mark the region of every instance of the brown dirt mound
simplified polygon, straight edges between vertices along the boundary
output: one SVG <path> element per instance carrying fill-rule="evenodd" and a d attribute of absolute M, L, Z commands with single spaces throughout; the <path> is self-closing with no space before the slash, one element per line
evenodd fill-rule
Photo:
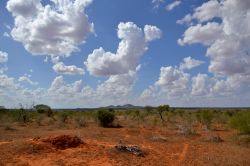
<path fill-rule="evenodd" d="M 61 149 L 61 150 L 69 148 L 73 148 L 77 147 L 82 144 L 83 144 L 83 141 L 79 138 L 77 136 L 61 135 L 60 136 L 45 138 L 46 139 L 41 139 L 42 142 L 49 143 L 56 147 L 57 149 Z"/>

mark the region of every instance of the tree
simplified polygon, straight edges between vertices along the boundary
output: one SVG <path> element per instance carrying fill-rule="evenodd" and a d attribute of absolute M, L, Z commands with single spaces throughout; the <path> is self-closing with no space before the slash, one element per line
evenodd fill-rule
<path fill-rule="evenodd" d="M 18 117 L 18 121 L 23 121 L 21 122 L 25 123 L 29 122 L 30 118 L 29 120 L 30 117 L 29 116 L 28 109 L 25 109 L 22 104 L 19 104 L 20 108 L 18 111 L 19 115 Z"/>
<path fill-rule="evenodd" d="M 0 106 L 0 112 L 6 112 L 7 110 L 4 106 Z"/>
<path fill-rule="evenodd" d="M 162 121 L 162 122 L 166 122 L 164 119 L 162 114 L 164 113 L 162 112 L 166 112 L 164 111 L 168 112 L 170 108 L 169 105 L 161 105 L 157 107 L 157 111 L 159 114 Z"/>
<path fill-rule="evenodd" d="M 53 116 L 53 112 L 51 108 L 47 105 L 41 104 L 37 104 L 39 105 L 34 106 L 34 108 L 37 112 L 43 114 L 41 113 L 46 113 L 48 117 L 52 117 Z"/>

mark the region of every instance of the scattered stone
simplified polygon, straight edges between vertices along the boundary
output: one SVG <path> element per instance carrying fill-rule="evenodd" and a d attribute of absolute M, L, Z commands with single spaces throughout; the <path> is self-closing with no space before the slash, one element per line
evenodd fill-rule
<path fill-rule="evenodd" d="M 34 138 L 33 137 L 32 141 L 39 141 L 41 138 L 39 136 Z"/>
<path fill-rule="evenodd" d="M 186 136 L 195 135 L 196 135 L 196 133 L 192 125 L 186 124 L 184 125 L 178 125 L 178 134 Z"/>
<path fill-rule="evenodd" d="M 143 156 L 143 152 L 139 146 L 132 145 L 130 146 L 123 144 L 119 143 L 119 144 L 115 146 L 116 149 L 122 152 L 125 152 L 130 153 L 137 156 Z"/>
<path fill-rule="evenodd" d="M 220 143 L 218 142 L 223 142 L 223 138 L 222 140 L 221 137 L 218 135 L 209 135 L 207 139 L 206 140 L 206 141 Z"/>

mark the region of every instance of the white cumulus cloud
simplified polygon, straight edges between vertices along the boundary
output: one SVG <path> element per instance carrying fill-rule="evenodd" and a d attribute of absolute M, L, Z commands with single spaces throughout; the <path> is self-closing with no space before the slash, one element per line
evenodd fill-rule
<path fill-rule="evenodd" d="M 31 80 L 31 75 L 25 74 L 24 75 L 19 77 L 18 80 L 20 82 L 26 82 L 30 84 L 31 85 L 38 85 L 38 82 L 35 82 Z"/>
<path fill-rule="evenodd" d="M 96 49 L 89 55 L 87 59 L 84 63 L 90 73 L 90 74 L 100 76 L 107 76 L 111 75 L 124 74 L 130 71 L 135 71 L 138 64 L 139 58 L 145 53 L 148 48 L 149 42 L 160 38 L 161 36 L 161 30 L 155 26 L 146 25 L 143 30 L 136 25 L 132 22 L 127 22 L 125 23 L 120 23 L 118 26 L 118 30 L 117 34 L 119 39 L 121 39 L 116 53 L 107 52 L 102 48 Z"/>
<path fill-rule="evenodd" d="M 179 0 L 175 1 L 167 5 L 166 8 L 167 11 L 171 11 L 172 10 L 181 4 L 181 2 L 182 1 Z"/>
<path fill-rule="evenodd" d="M 198 66 L 204 63 L 204 61 L 197 60 L 189 56 L 189 57 L 184 58 L 183 62 L 184 60 L 184 62 L 181 63 L 179 68 L 182 70 L 189 70 Z"/>
<path fill-rule="evenodd" d="M 136 79 L 136 73 L 135 71 L 131 71 L 126 74 L 116 75 L 111 76 L 104 82 L 97 87 L 97 92 L 98 96 L 101 96 L 105 98 L 109 98 L 115 100 L 129 99 L 129 95 L 132 91 L 134 89 L 132 89 Z"/>
<path fill-rule="evenodd" d="M 49 0 L 54 4 L 48 4 L 45 6 L 43 6 L 40 0 L 9 0 L 6 7 L 12 14 L 14 18 L 14 26 L 11 31 L 11 35 L 13 39 L 17 41 L 22 43 L 27 51 L 34 55 L 41 55 L 64 56 L 70 56 L 71 53 L 78 50 L 78 45 L 85 42 L 87 37 L 93 30 L 93 24 L 89 22 L 88 17 L 85 13 L 85 9 L 93 0 Z"/>
<path fill-rule="evenodd" d="M 192 88 L 191 95 L 198 96 L 202 95 L 205 96 L 210 94 L 211 87 L 212 85 L 211 80 L 208 76 L 207 74 L 201 74 L 199 73 L 198 75 L 193 77 L 192 80 Z"/>
<path fill-rule="evenodd" d="M 210 59 L 209 71 L 216 75 L 231 77 L 235 75 L 242 75 L 238 78 L 246 77 L 250 75 L 250 23 L 250 0 L 228 0 L 220 1 L 216 0 L 212 0 L 207 2 L 196 8 L 192 14 L 188 14 L 184 19 L 193 24 L 198 23 L 189 27 L 183 35 L 183 39 L 178 40 L 179 44 L 183 45 L 188 44 L 199 43 L 203 44 L 208 47 L 206 54 Z"/>
<path fill-rule="evenodd" d="M 222 27 L 219 23 L 211 22 L 213 23 L 208 23 L 205 25 L 198 24 L 194 26 L 189 27 L 184 33 L 183 35 L 183 39 L 179 39 L 178 42 L 181 45 L 199 43 L 201 43 L 205 45 L 208 45 L 212 43 L 221 35 L 222 35 Z"/>
<path fill-rule="evenodd" d="M 158 81 L 156 81 L 155 85 L 158 86 L 159 86 L 170 95 L 176 95 L 182 93 L 186 90 L 188 81 L 189 81 L 189 74 L 186 73 L 177 68 L 171 67 L 173 66 L 170 66 L 166 67 L 161 67 L 160 71 L 160 75 Z"/>
<path fill-rule="evenodd" d="M 153 7 L 156 9 L 157 7 L 158 9 L 163 2 L 164 4 L 164 0 L 152 0 Z"/>
<path fill-rule="evenodd" d="M 8 61 L 8 53 L 0 51 L 0 63 L 3 63 Z"/>
<path fill-rule="evenodd" d="M 63 62 L 60 62 L 56 63 L 53 67 L 53 69 L 56 73 L 68 75 L 82 75 L 86 72 L 83 71 L 85 70 L 74 65 L 66 66 Z"/>

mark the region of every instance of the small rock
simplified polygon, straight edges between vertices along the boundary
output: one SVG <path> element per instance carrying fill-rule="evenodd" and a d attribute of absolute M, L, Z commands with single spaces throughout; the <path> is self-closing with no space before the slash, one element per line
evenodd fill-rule
<path fill-rule="evenodd" d="M 212 142 L 217 142 L 215 143 L 223 142 L 223 138 L 222 140 L 221 137 L 218 135 L 210 135 L 209 137 L 208 135 L 207 141 Z"/>
<path fill-rule="evenodd" d="M 116 149 L 120 151 L 129 153 L 133 154 L 137 156 L 143 156 L 143 152 L 140 148 L 139 146 L 132 145 L 130 146 L 122 144 L 119 144 L 115 146 Z"/>

